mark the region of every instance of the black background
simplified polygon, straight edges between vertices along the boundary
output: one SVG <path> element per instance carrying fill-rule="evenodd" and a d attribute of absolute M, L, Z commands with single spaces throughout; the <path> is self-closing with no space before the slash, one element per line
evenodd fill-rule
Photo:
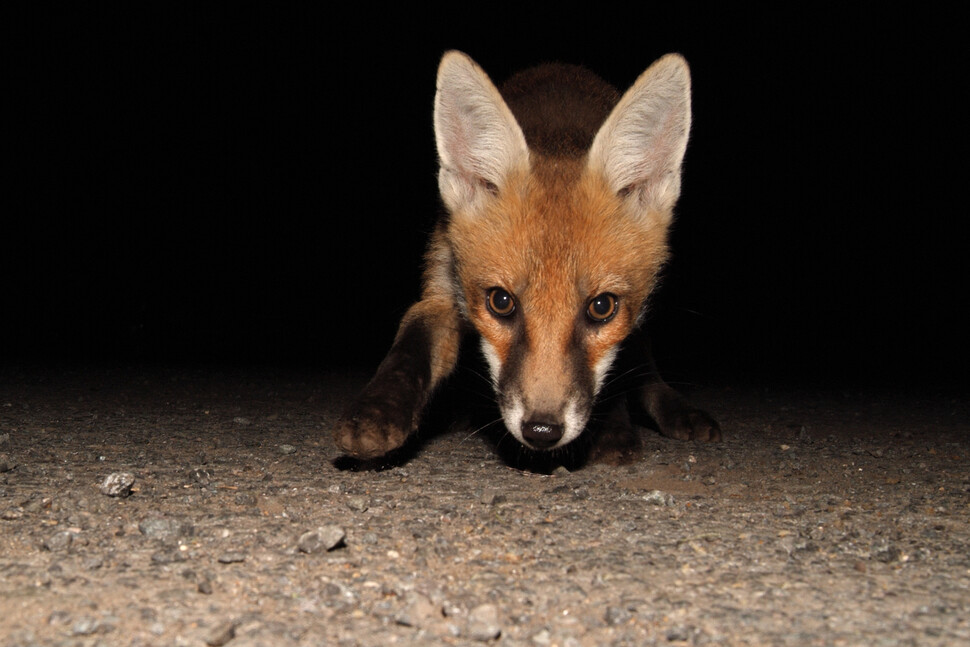
<path fill-rule="evenodd" d="M 779 381 L 932 383 L 965 382 L 967 317 L 966 200 L 956 201 L 965 182 L 964 41 L 955 16 L 921 13 L 887 14 L 883 4 L 826 10 L 785 3 L 746 8 L 641 3 L 633 9 L 600 4 L 591 16 L 564 7 L 545 15 L 537 6 L 457 3 L 444 9 L 387 9 L 374 5 L 294 11 L 273 4 L 257 9 L 161 6 L 155 10 L 86 9 L 13 18 L 5 135 L 8 185 L 3 208 L 0 362 L 177 361 L 374 367 L 388 348 L 400 316 L 418 295 L 421 253 L 439 210 L 431 114 L 437 62 L 447 48 L 466 50 L 498 83 L 517 69 L 552 59 L 584 64 L 624 90 L 658 55 L 682 52 L 692 66 L 694 123 L 672 242 L 674 253 L 650 320 L 660 365 L 674 381 Z"/>

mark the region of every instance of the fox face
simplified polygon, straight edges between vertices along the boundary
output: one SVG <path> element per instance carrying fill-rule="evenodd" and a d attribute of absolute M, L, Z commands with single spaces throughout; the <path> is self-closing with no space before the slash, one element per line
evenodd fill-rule
<path fill-rule="evenodd" d="M 576 439 L 586 427 L 596 395 L 603 386 L 621 342 L 638 325 L 667 254 L 667 232 L 680 184 L 679 175 L 690 123 L 689 78 L 685 62 L 677 56 L 666 57 L 650 68 L 612 110 L 577 118 L 567 112 L 588 101 L 588 85 L 596 82 L 575 68 L 556 67 L 532 72 L 531 86 L 542 88 L 548 77 L 580 76 L 572 96 L 560 88 L 549 98 L 539 89 L 524 97 L 511 92 L 524 126 L 485 74 L 468 57 L 455 53 L 445 56 L 440 68 L 435 123 L 440 160 L 439 185 L 449 216 L 443 242 L 450 258 L 448 290 L 479 334 L 505 425 L 522 444 L 539 450 L 560 447 Z M 552 103 L 530 113 L 527 106 L 545 101 Z M 604 83 L 598 95 L 609 97 Z"/>
<path fill-rule="evenodd" d="M 504 424 L 520 444 L 539 451 L 561 448 L 582 435 L 622 346 L 639 382 L 626 392 L 629 411 L 638 419 L 650 418 L 661 433 L 678 439 L 719 440 L 719 425 L 661 380 L 650 357 L 649 344 L 638 328 L 667 254 L 667 234 L 680 188 L 680 171 L 690 127 L 690 81 L 687 65 L 679 55 L 666 55 L 647 69 L 624 95 L 581 67 L 546 65 L 513 76 L 499 91 L 477 64 L 460 52 L 448 52 L 439 66 L 433 122 L 439 160 L 438 184 L 446 212 L 433 234 L 426 257 L 422 296 L 405 314 L 388 355 L 333 431 L 338 446 L 352 457 L 371 461 L 403 446 L 417 429 L 432 391 L 454 370 L 463 333 L 471 327 L 478 334 Z M 589 459 L 626 463 L 637 454 L 640 442 L 631 418 L 619 416 L 614 427 L 598 429 Z"/>

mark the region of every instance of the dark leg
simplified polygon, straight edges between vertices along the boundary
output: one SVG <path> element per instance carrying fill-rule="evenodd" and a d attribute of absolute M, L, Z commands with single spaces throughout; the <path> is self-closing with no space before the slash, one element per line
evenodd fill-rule
<path fill-rule="evenodd" d="M 439 308 L 427 301 L 415 304 L 403 319 L 393 346 L 373 377 L 336 426 L 334 437 L 339 447 L 349 455 L 364 459 L 376 458 L 402 446 L 410 435 L 416 430 L 424 407 L 432 391 L 442 378 L 453 370 L 457 355 L 459 336 L 457 320 L 450 306 Z"/>
<path fill-rule="evenodd" d="M 649 338 L 645 332 L 637 331 L 627 342 L 627 350 L 632 353 L 634 361 L 641 365 L 646 375 L 645 381 L 641 387 L 630 394 L 630 405 L 633 412 L 644 411 L 652 418 L 661 434 L 675 439 L 717 442 L 722 438 L 720 427 L 716 421 L 705 412 L 692 406 L 685 397 L 665 383 L 660 376 L 653 359 Z"/>

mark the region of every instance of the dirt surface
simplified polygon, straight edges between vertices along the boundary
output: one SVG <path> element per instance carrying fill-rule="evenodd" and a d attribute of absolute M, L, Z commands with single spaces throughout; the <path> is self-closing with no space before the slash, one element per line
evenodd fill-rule
<path fill-rule="evenodd" d="M 970 421 L 965 394 L 713 388 L 692 393 L 693 400 L 720 419 L 727 440 L 717 445 L 682 443 L 647 432 L 645 457 L 635 465 L 533 473 L 507 466 L 482 434 L 459 431 L 432 437 L 400 466 L 357 472 L 336 459 L 328 429 L 365 376 L 274 371 L 157 369 L 0 369 L 0 641 L 4 645 L 519 645 L 532 647 L 606 645 L 970 645 Z"/>

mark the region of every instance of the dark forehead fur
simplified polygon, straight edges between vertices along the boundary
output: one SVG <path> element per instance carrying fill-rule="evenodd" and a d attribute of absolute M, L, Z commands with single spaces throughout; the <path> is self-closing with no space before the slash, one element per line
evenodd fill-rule
<path fill-rule="evenodd" d="M 545 155 L 576 157 L 583 155 L 589 148 L 597 131 L 619 99 L 617 90 L 590 71 L 580 66 L 550 63 L 519 72 L 507 80 L 501 87 L 501 93 L 522 129 L 530 149 Z"/>

